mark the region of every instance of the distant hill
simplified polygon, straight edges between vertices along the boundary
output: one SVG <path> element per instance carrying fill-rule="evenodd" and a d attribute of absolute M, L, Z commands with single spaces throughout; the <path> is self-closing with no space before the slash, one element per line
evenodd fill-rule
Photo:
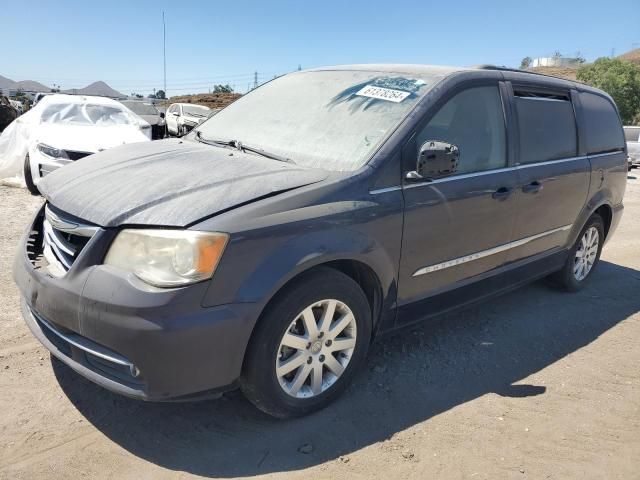
<path fill-rule="evenodd" d="M 122 98 L 127 97 L 109 86 L 109 85 L 102 81 L 97 81 L 83 88 L 77 89 L 70 89 L 62 91 L 61 93 L 77 94 L 82 95 L 90 95 L 112 97 Z M 46 92 L 50 92 L 51 88 L 36 81 L 28 80 L 16 81 L 0 75 L 0 89 L 4 90 L 15 89 L 22 89 L 26 91 Z"/>
<path fill-rule="evenodd" d="M 618 58 L 629 61 L 636 64 L 640 65 L 640 48 L 637 48 L 625 53 L 625 54 L 620 55 Z"/>
<path fill-rule="evenodd" d="M 207 94 L 199 94 L 176 96 L 170 98 L 168 103 L 190 103 L 202 105 L 215 109 L 223 108 L 231 103 L 241 97 L 241 94 L 233 93 L 209 93 Z"/>
<path fill-rule="evenodd" d="M 12 88 L 15 83 L 14 81 L 8 78 L 4 77 L 0 75 L 0 89 L 7 89 Z"/>
<path fill-rule="evenodd" d="M 62 93 L 65 93 L 83 95 L 104 96 L 107 97 L 127 97 L 123 94 L 110 87 L 109 85 L 102 81 L 97 81 L 83 88 L 79 89 L 70 89 L 62 91 Z"/>
<path fill-rule="evenodd" d="M 29 80 L 25 80 L 16 82 L 15 83 L 13 88 L 19 88 L 28 91 L 46 92 L 50 91 L 51 87 L 46 86 L 38 82 Z"/>
<path fill-rule="evenodd" d="M 48 87 L 38 82 L 27 80 L 19 81 L 15 81 L 6 77 L 0 76 L 0 89 L 6 90 L 11 89 L 21 89 L 29 91 L 49 91 L 51 87 Z"/>

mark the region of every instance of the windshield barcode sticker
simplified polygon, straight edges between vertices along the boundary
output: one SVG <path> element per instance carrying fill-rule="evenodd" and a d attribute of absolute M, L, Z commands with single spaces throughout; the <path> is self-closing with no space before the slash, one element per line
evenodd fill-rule
<path fill-rule="evenodd" d="M 368 85 L 363 88 L 356 93 L 357 96 L 361 96 L 373 98 L 399 103 L 410 95 L 410 92 Z"/>

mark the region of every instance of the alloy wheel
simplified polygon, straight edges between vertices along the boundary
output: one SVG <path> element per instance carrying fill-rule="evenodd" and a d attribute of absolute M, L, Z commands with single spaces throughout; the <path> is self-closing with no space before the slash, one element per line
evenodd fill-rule
<path fill-rule="evenodd" d="M 308 398 L 316 396 L 326 391 L 340 378 L 352 358 L 356 343 L 357 330 L 355 318 L 350 308 L 343 302 L 333 299 L 326 299 L 308 306 L 296 316 L 285 332 L 278 348 L 276 360 L 276 376 L 281 387 L 288 395 L 298 398 Z"/>
<path fill-rule="evenodd" d="M 575 254 L 573 273 L 576 280 L 581 281 L 585 279 L 593 267 L 596 260 L 599 247 L 599 233 L 597 228 L 591 225 L 584 233 L 582 237 L 578 248 Z"/>

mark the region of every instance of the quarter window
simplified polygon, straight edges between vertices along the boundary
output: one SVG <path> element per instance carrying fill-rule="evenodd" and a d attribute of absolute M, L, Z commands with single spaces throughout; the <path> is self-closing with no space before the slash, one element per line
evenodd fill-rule
<path fill-rule="evenodd" d="M 587 151 L 588 154 L 593 154 L 610 152 L 624 149 L 624 137 L 619 117 L 613 105 L 609 100 L 602 96 L 584 92 L 580 92 L 580 98 L 584 115 L 584 128 Z"/>
<path fill-rule="evenodd" d="M 426 141 L 435 140 L 455 144 L 459 149 L 460 154 L 458 168 L 458 173 L 467 173 L 501 168 L 506 165 L 505 130 L 504 118 L 501 98 L 497 86 L 471 88 L 455 95 L 438 111 L 416 137 L 418 149 Z"/>
<path fill-rule="evenodd" d="M 515 101 L 520 143 L 520 164 L 549 161 L 577 156 L 577 138 L 575 118 L 572 104 L 568 97 L 556 96 L 518 96 L 517 91 Z"/>

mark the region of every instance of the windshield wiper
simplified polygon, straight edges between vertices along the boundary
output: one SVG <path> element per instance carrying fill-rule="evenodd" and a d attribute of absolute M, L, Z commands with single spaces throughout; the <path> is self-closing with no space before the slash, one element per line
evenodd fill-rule
<path fill-rule="evenodd" d="M 296 164 L 293 160 L 252 146 L 247 145 L 237 140 L 222 140 L 205 138 L 201 133 L 201 131 L 196 131 L 196 138 L 203 143 L 216 146 L 232 147 L 242 152 L 249 152 L 257 154 L 267 158 L 287 163 Z"/>
<path fill-rule="evenodd" d="M 222 140 L 205 138 L 202 134 L 200 130 L 196 132 L 196 137 L 199 142 L 204 143 L 208 145 L 216 146 L 231 147 L 236 148 L 236 140 Z"/>

